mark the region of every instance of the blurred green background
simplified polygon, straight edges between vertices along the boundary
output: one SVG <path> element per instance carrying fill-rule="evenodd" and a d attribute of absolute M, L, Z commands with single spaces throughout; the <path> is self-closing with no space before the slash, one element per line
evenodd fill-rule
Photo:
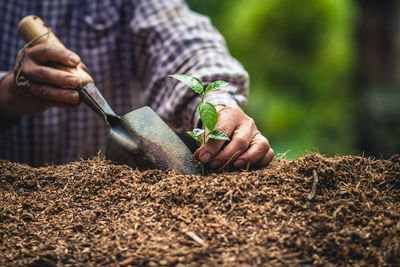
<path fill-rule="evenodd" d="M 400 123 L 398 84 L 397 77 L 371 79 L 371 74 L 366 66 L 377 64 L 376 57 L 384 61 L 384 47 L 375 47 L 365 40 L 380 36 L 370 36 L 376 27 L 382 27 L 391 38 L 390 44 L 397 43 L 395 29 L 392 24 L 399 12 L 385 16 L 385 12 L 398 10 L 396 2 L 389 1 L 387 6 L 377 1 L 333 0 L 307 0 L 303 1 L 281 0 L 187 0 L 189 6 L 194 10 L 210 17 L 214 25 L 224 36 L 232 55 L 242 63 L 250 75 L 250 96 L 245 111 L 256 120 L 257 125 L 268 139 L 275 151 L 289 159 L 294 159 L 303 155 L 307 151 L 318 151 L 326 156 L 343 155 L 364 155 L 378 157 L 387 157 L 399 151 Z M 368 24 L 374 17 L 378 22 L 378 26 Z M 376 68 L 375 73 L 380 74 L 383 70 Z M 380 98 L 378 107 L 375 98 Z M 396 61 L 392 67 L 397 68 Z"/>

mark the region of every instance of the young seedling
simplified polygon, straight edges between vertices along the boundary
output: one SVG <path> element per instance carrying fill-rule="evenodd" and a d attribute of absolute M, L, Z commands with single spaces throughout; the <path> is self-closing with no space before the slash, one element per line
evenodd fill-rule
<path fill-rule="evenodd" d="M 202 128 L 196 128 L 189 132 L 188 133 L 195 139 L 204 145 L 207 139 L 208 138 L 221 140 L 225 140 L 230 141 L 229 137 L 224 133 L 220 131 L 214 130 L 214 128 L 218 120 L 218 114 L 213 104 L 205 102 L 205 98 L 206 94 L 212 91 L 217 90 L 229 84 L 226 82 L 221 80 L 210 83 L 205 89 L 202 82 L 198 78 L 186 75 L 180 74 L 169 75 L 169 76 L 179 80 L 188 86 L 201 96 L 201 102 L 198 106 L 197 110 L 199 113 L 202 124 Z M 204 164 L 202 164 L 202 173 L 204 176 Z"/>

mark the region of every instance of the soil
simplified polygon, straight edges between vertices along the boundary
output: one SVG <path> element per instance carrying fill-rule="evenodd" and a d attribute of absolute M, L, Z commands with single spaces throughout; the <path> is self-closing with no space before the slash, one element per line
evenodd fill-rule
<path fill-rule="evenodd" d="M 139 265 L 153 266 L 166 265 L 191 265 L 195 266 L 280 265 L 304 266 L 335 265 L 377 265 L 400 266 L 400 155 L 394 156 L 389 160 L 375 160 L 367 158 L 350 156 L 327 158 L 315 153 L 293 161 L 277 159 L 268 167 L 258 170 L 211 173 L 204 177 L 197 175 L 181 175 L 173 171 L 140 171 L 126 166 L 116 165 L 99 158 L 59 165 L 36 168 L 0 160 L 0 265 L 48 266 L 67 265 L 89 266 L 94 265 L 109 265 L 116 266 Z"/>

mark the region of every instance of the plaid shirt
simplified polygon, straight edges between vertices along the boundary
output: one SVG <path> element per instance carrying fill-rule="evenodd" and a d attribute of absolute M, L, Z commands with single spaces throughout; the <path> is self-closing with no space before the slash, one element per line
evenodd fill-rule
<path fill-rule="evenodd" d="M 17 32 L 17 25 L 24 16 L 34 14 L 41 17 L 67 47 L 78 54 L 86 65 L 96 84 L 117 114 L 122 115 L 147 104 L 174 129 L 179 131 L 191 129 L 198 120 L 194 114 L 200 100 L 192 90 L 166 75 L 177 73 L 183 73 L 195 76 L 206 82 L 222 79 L 232 84 L 221 90 L 210 93 L 207 100 L 214 104 L 223 104 L 232 106 L 245 104 L 247 95 L 248 77 L 241 65 L 229 55 L 223 38 L 211 25 L 209 19 L 193 12 L 180 0 L 66 0 L 18 1 L 0 0 L 0 11 L 2 18 L 0 25 L 0 65 L 1 77 L 12 71 L 18 51 L 24 44 Z M 81 104 L 79 108 L 73 109 L 50 108 L 41 114 L 24 116 L 6 126 L 7 118 L 2 118 L 0 129 L 0 158 L 39 166 L 48 163 L 63 163 L 95 155 L 100 151 L 104 151 L 109 130 L 103 121 L 85 105 Z"/>

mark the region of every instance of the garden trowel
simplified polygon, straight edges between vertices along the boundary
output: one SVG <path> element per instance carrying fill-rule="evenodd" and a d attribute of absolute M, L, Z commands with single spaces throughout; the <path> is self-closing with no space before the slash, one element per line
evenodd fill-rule
<path fill-rule="evenodd" d="M 146 106 L 131 112 L 121 117 L 115 114 L 95 85 L 91 76 L 84 70 L 80 67 L 73 68 L 53 62 L 50 66 L 75 74 L 81 81 L 78 91 L 81 99 L 85 103 L 103 119 L 110 128 L 110 133 L 107 141 L 106 152 L 106 157 L 111 160 L 122 164 L 126 164 L 141 169 L 174 169 L 185 174 L 195 174 L 199 173 L 197 166 L 192 153 L 188 148 L 181 140 L 157 114 L 150 108 Z M 18 32 L 25 42 L 31 45 L 46 43 L 63 46 L 61 42 L 50 30 L 38 16 L 31 15 L 22 19 L 18 27 Z"/>

